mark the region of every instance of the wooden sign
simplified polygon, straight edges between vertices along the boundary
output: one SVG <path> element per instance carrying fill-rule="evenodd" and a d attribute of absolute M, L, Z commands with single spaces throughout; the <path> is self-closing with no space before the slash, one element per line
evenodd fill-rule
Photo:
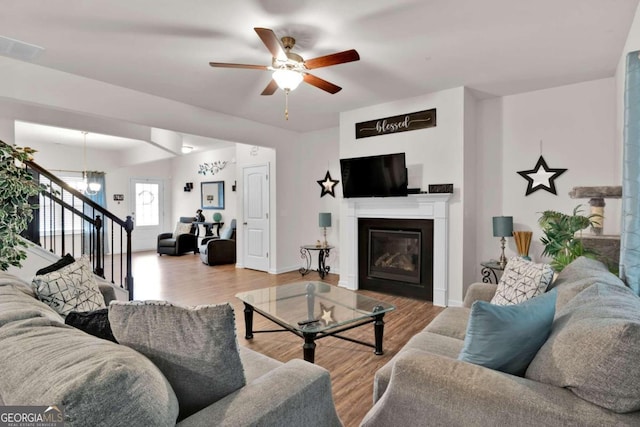
<path fill-rule="evenodd" d="M 356 139 L 382 135 L 390 134 L 427 128 L 436 126 L 436 108 L 433 109 L 385 118 L 364 122 L 356 123 L 355 127 Z"/>

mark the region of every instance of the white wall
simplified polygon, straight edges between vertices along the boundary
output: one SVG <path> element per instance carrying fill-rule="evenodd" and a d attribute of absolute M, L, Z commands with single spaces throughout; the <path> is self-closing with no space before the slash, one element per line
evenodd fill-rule
<path fill-rule="evenodd" d="M 514 229 L 534 231 L 530 254 L 534 260 L 541 260 L 542 245 L 538 242 L 541 235 L 537 222 L 541 211 L 554 210 L 570 213 L 579 203 L 583 205 L 586 213 L 589 209 L 587 199 L 571 199 L 567 194 L 576 186 L 620 185 L 619 164 L 620 154 L 615 145 L 615 83 L 613 78 L 599 80 L 481 101 L 478 105 L 478 124 L 479 172 L 477 188 L 478 194 L 478 257 L 476 265 L 483 260 L 496 259 L 500 252 L 498 239 L 492 237 L 491 216 L 509 215 L 514 217 Z M 517 171 L 533 169 L 540 154 L 540 140 L 543 140 L 543 156 L 550 168 L 567 168 L 567 172 L 555 180 L 557 196 L 541 190 L 525 196 L 527 181 L 518 175 Z M 618 234 L 620 229 L 620 200 L 606 200 L 604 234 Z M 508 255 L 517 255 L 513 239 L 508 239 Z M 481 275 L 477 266 L 477 279 Z"/>
<path fill-rule="evenodd" d="M 203 210 L 206 221 L 213 221 L 213 214 L 219 212 L 222 216 L 222 220 L 227 226 L 232 219 L 236 218 L 237 206 L 237 193 L 232 191 L 232 186 L 236 178 L 236 149 L 234 145 L 228 148 L 210 150 L 202 152 L 197 152 L 173 158 L 170 162 L 172 201 L 171 216 L 173 224 L 182 216 L 196 216 L 196 210 L 201 208 L 201 182 L 224 181 L 225 199 L 225 208 L 220 210 L 213 210 L 207 209 Z M 212 163 L 216 161 L 226 161 L 227 163 L 224 169 L 214 175 L 209 174 L 205 175 L 198 174 L 199 164 Z M 190 192 L 184 192 L 185 182 L 192 182 L 194 187 Z"/>
<path fill-rule="evenodd" d="M 406 153 L 407 167 L 416 174 L 409 186 L 417 186 L 426 191 L 429 184 L 454 183 L 454 194 L 450 201 L 449 242 L 449 303 L 453 305 L 460 304 L 463 297 L 464 269 L 463 244 L 466 232 L 463 219 L 463 201 L 465 177 L 464 165 L 465 161 L 465 88 L 457 88 L 421 96 L 346 112 L 340 114 L 340 158 L 345 158 L 399 152 Z M 355 140 L 355 123 L 424 110 L 437 108 L 437 127 Z M 346 242 L 356 236 L 349 236 L 343 231 L 340 235 L 341 247 L 346 247 Z M 350 253 L 340 252 L 340 265 L 348 265 Z M 475 135 L 468 127 L 466 136 L 473 139 Z M 346 214 L 342 211 L 340 220 L 344 221 Z M 469 255 L 474 252 L 472 245 Z"/>
<path fill-rule="evenodd" d="M 171 215 L 172 206 L 171 202 L 172 196 L 171 161 L 168 159 L 154 162 L 145 163 L 134 166 L 128 166 L 108 171 L 106 175 L 107 207 L 110 211 L 120 218 L 123 219 L 132 214 L 133 207 L 131 203 L 134 199 L 131 193 L 131 179 L 136 178 L 159 179 L 163 184 L 164 191 L 163 198 L 163 213 L 164 218 L 161 226 L 162 232 L 168 232 L 174 230 L 177 219 L 174 220 Z M 124 194 L 125 201 L 117 202 L 113 200 L 113 194 Z M 134 228 L 132 239 L 136 239 L 136 232 Z M 155 245 L 152 247 L 147 248 L 155 250 Z"/>
<path fill-rule="evenodd" d="M 460 190 L 463 202 L 463 259 L 462 263 L 463 269 L 463 292 L 465 292 L 469 284 L 475 281 L 477 250 L 476 242 L 478 217 L 476 209 L 478 194 L 476 186 L 478 163 L 477 131 L 476 115 L 477 105 L 476 100 L 469 89 L 464 90 L 464 109 L 463 128 L 464 132 L 463 183 Z"/>
<path fill-rule="evenodd" d="M 283 153 L 284 161 L 288 162 L 295 167 L 295 180 L 298 184 L 298 190 L 292 195 L 294 199 L 291 204 L 295 207 L 293 214 L 296 220 L 296 232 L 291 235 L 288 260 L 293 268 L 299 268 L 301 264 L 300 252 L 299 247 L 303 245 L 315 244 L 317 240 L 323 240 L 323 230 L 318 225 L 318 217 L 320 212 L 330 212 L 332 219 L 332 226 L 327 229 L 327 240 L 330 246 L 336 246 L 330 253 L 327 263 L 330 267 L 332 273 L 340 273 L 340 204 L 342 192 L 341 181 L 334 188 L 335 198 L 327 194 L 321 197 L 322 188 L 316 181 L 324 179 L 328 170 L 333 180 L 341 180 L 339 158 L 339 128 L 333 128 L 303 134 L 299 140 L 297 153 L 290 151 Z M 317 257 L 311 265 L 317 267 Z"/>

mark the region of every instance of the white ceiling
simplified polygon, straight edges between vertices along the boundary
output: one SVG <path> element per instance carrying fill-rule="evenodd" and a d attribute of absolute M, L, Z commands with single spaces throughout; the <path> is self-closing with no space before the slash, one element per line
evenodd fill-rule
<path fill-rule="evenodd" d="M 84 136 L 81 130 L 70 129 L 38 124 L 20 121 L 16 121 L 15 126 L 15 132 L 16 136 L 20 141 L 20 145 L 39 144 L 55 144 L 68 145 L 82 147 L 84 143 Z M 135 148 L 144 145 L 145 142 L 138 140 L 95 133 L 87 133 L 86 142 L 88 150 L 97 149 L 111 151 L 120 151 Z"/>
<path fill-rule="evenodd" d="M 213 110 L 288 129 L 306 131 L 337 126 L 340 112 L 459 86 L 467 86 L 486 96 L 498 96 L 613 76 L 639 0 L 250 0 L 246 1 L 158 0 L 36 0 L 32 1 L 3 1 L 0 17 L 0 35 L 46 48 L 34 63 Z M 284 121 L 284 93 L 280 91 L 271 96 L 259 96 L 271 77 L 267 72 L 255 70 L 215 69 L 208 66 L 209 61 L 270 65 L 270 54 L 252 29 L 259 26 L 273 29 L 278 36 L 290 35 L 298 39 L 294 51 L 307 59 L 352 48 L 359 52 L 361 61 L 314 70 L 314 74 L 344 88 L 334 96 L 304 83 L 289 96 L 290 120 Z"/>

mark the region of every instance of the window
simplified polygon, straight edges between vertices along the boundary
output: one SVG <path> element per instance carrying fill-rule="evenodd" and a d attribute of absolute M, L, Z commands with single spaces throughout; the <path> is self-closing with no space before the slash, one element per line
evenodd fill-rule
<path fill-rule="evenodd" d="M 81 216 L 77 215 L 58 204 L 53 202 L 47 197 L 40 196 L 39 201 L 40 206 L 39 213 L 39 223 L 40 233 L 55 234 L 80 234 L 83 230 L 83 221 Z M 83 208 L 83 204 L 81 200 L 55 183 L 51 183 L 47 178 L 40 176 L 40 183 L 48 186 L 51 185 L 56 197 L 61 198 L 66 205 L 73 206 L 77 211 L 82 212 Z M 77 184 L 82 181 L 82 177 L 78 174 L 77 176 L 64 176 L 58 177 L 73 188 L 77 188 Z M 92 216 L 91 208 L 87 215 Z"/>
<path fill-rule="evenodd" d="M 136 227 L 143 226 L 158 226 L 160 214 L 159 198 L 160 185 L 152 182 L 135 182 L 135 202 L 136 206 L 135 225 Z"/>

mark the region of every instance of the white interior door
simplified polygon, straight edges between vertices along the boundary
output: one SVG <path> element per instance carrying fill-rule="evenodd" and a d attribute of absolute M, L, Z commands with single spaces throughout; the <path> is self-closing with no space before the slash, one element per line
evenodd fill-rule
<path fill-rule="evenodd" d="M 269 271 L 269 244 L 270 240 L 269 231 L 270 227 L 269 214 L 269 164 L 253 166 L 243 168 L 243 202 L 244 210 L 243 227 L 244 243 L 243 248 L 244 264 L 246 268 L 264 271 Z"/>
<path fill-rule="evenodd" d="M 131 203 L 131 214 L 134 221 L 134 230 L 132 234 L 132 251 L 156 250 L 157 242 L 157 235 L 165 231 L 174 231 L 172 230 L 162 230 L 163 222 L 163 184 L 162 180 L 133 178 L 131 181 L 130 199 Z"/>

